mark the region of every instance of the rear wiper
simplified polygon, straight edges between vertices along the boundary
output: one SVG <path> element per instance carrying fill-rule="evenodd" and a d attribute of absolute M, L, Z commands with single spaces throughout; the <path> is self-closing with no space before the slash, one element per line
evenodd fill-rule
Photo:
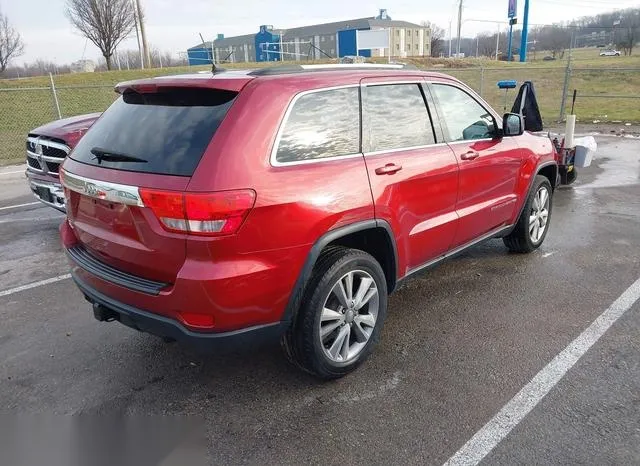
<path fill-rule="evenodd" d="M 148 161 L 140 158 L 122 153 L 111 151 L 106 150 L 99 147 L 93 147 L 90 152 L 94 155 L 93 159 L 97 159 L 99 164 L 103 161 L 122 162 L 130 162 L 147 163 Z"/>

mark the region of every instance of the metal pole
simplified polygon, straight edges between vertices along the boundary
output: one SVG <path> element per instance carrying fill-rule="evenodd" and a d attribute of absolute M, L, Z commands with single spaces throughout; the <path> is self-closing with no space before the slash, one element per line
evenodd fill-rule
<path fill-rule="evenodd" d="M 450 59 L 452 52 L 452 18 L 450 18 L 449 27 L 449 49 L 448 56 Z"/>
<path fill-rule="evenodd" d="M 279 40 L 279 49 L 280 55 L 279 53 L 280 59 L 281 63 L 282 62 L 284 58 L 283 51 L 284 53 L 283 46 L 283 39 L 284 31 L 280 31 Z"/>
<path fill-rule="evenodd" d="M 481 67 L 480 71 L 481 71 L 480 85 L 479 92 L 479 93 L 481 97 L 483 96 L 484 86 L 484 67 Z"/>
<path fill-rule="evenodd" d="M 560 110 L 559 121 L 561 122 L 564 120 L 566 103 L 568 95 L 568 91 L 572 72 L 571 65 L 571 61 L 572 55 L 570 51 L 565 72 L 565 77 L 561 102 L 561 106 Z"/>
<path fill-rule="evenodd" d="M 529 11 L 529 0 L 525 0 L 523 23 L 520 52 L 520 62 L 527 62 L 527 49 L 528 33 Z"/>
<path fill-rule="evenodd" d="M 58 117 L 58 119 L 62 119 L 62 116 L 56 91 L 52 73 L 50 72 L 49 74 L 52 92 L 53 97 Z"/>
<path fill-rule="evenodd" d="M 495 57 L 496 61 L 498 60 L 499 50 L 500 29 L 500 24 L 498 24 L 497 38 L 496 43 L 496 50 Z"/>
<path fill-rule="evenodd" d="M 463 0 L 459 0 L 458 21 L 458 25 L 457 34 L 458 38 L 457 45 L 457 53 L 456 57 L 460 59 L 461 41 L 461 34 L 462 20 Z"/>

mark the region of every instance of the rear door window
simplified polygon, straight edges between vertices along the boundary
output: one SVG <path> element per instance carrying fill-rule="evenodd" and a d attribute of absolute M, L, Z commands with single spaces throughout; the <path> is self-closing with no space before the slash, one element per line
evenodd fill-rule
<path fill-rule="evenodd" d="M 406 84 L 372 85 L 366 87 L 366 92 L 364 96 L 364 115 L 366 123 L 366 129 L 369 145 L 366 152 L 374 152 L 417 147 L 435 144 L 435 139 L 432 124 L 422 91 L 419 85 L 414 83 Z"/>
<path fill-rule="evenodd" d="M 113 169 L 170 175 L 191 176 L 215 133 L 237 96 L 236 92 L 211 89 L 168 88 L 152 93 L 142 93 L 127 91 L 114 103 L 90 129 L 72 152 L 71 158 L 80 162 Z"/>
<path fill-rule="evenodd" d="M 276 163 L 288 163 L 357 154 L 360 150 L 360 114 L 359 91 L 357 87 L 348 88 L 324 90 L 301 95 L 294 102 L 284 123 L 277 146 L 276 157 Z"/>

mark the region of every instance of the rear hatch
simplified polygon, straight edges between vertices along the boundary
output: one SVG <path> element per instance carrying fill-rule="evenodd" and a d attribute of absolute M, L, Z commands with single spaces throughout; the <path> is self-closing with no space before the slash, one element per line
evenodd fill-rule
<path fill-rule="evenodd" d="M 80 244 L 74 248 L 90 262 L 95 259 L 93 270 L 100 270 L 101 264 L 109 266 L 106 273 L 113 273 L 113 268 L 144 279 L 172 283 L 185 260 L 187 222 L 184 217 L 184 192 L 193 173 L 237 95 L 239 90 L 174 86 L 176 85 L 135 84 L 120 89 L 122 96 L 110 107 L 80 141 L 64 164 L 62 177 L 67 200 L 67 216 Z"/>

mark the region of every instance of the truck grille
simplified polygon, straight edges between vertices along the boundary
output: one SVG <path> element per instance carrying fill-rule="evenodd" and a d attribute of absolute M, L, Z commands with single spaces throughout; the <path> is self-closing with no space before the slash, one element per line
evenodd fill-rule
<path fill-rule="evenodd" d="M 71 150 L 64 142 L 58 139 L 30 134 L 27 138 L 26 144 L 27 160 L 27 164 L 31 170 L 44 173 L 58 174 L 60 165 Z"/>

